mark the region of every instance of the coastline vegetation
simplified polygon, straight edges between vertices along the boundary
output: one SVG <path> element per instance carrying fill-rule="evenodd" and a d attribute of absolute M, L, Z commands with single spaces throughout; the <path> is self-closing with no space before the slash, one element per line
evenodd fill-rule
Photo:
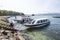
<path fill-rule="evenodd" d="M 0 16 L 13 16 L 20 15 L 20 16 L 25 14 L 21 12 L 10 11 L 4 10 L 0 10 Z"/>

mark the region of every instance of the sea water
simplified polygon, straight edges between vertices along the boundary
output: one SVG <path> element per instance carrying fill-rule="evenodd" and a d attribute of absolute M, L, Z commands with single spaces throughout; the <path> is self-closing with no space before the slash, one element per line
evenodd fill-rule
<path fill-rule="evenodd" d="M 26 34 L 34 40 L 60 40 L 60 18 L 53 18 L 53 16 L 49 15 L 50 16 L 46 15 L 38 15 L 34 16 L 31 16 L 32 19 L 41 18 L 48 18 L 50 21 L 50 25 L 40 28 L 41 27 L 37 28 L 28 28 L 26 32 L 25 34 Z M 20 30 L 21 29 L 22 29 L 26 30 L 26 27 L 20 24 L 17 24 L 16 28 Z"/>

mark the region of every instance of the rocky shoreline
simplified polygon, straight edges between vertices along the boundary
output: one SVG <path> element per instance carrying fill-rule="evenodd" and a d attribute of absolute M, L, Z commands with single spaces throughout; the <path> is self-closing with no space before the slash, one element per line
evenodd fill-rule
<path fill-rule="evenodd" d="M 2 28 L 0 30 L 0 40 L 17 40 L 13 37 L 17 36 L 17 32 L 13 32 L 8 30 L 6 30 Z"/>
<path fill-rule="evenodd" d="M 5 16 L 0 16 L 0 40 L 33 40 L 27 35 L 26 34 L 24 30 L 17 30 L 13 28 L 15 27 L 12 28 L 10 27 L 8 21 L 7 22 L 7 17 Z M 5 26 L 5 27 L 4 28 L 4 26 Z"/>
<path fill-rule="evenodd" d="M 23 38 L 22 34 L 19 36 L 17 31 L 13 30 L 8 30 L 8 27 L 7 29 L 2 27 L 0 27 L 0 40 L 25 40 L 25 38 Z"/>
<path fill-rule="evenodd" d="M 0 16 L 0 40 L 26 40 L 20 35 L 19 37 L 17 32 L 18 31 L 14 30 L 14 28 L 10 28 L 9 26 L 9 22 L 8 24 L 6 18 L 5 20 L 6 17 Z M 8 28 L 7 26 L 8 25 Z M 4 26 L 5 26 L 5 27 L 4 28 Z"/>

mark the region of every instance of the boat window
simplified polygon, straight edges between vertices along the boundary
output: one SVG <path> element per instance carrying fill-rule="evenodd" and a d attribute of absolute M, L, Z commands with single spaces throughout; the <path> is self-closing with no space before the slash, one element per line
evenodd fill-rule
<path fill-rule="evenodd" d="M 42 21 L 40 20 L 38 21 L 36 22 L 39 23 Z"/>
<path fill-rule="evenodd" d="M 31 23 L 34 24 L 35 20 Z"/>
<path fill-rule="evenodd" d="M 45 22 L 45 20 L 42 21 Z"/>
<path fill-rule="evenodd" d="M 42 19 L 41 22 L 42 24 Z"/>
<path fill-rule="evenodd" d="M 47 19 L 46 20 L 47 22 Z"/>
<path fill-rule="evenodd" d="M 44 22 L 44 20 L 41 21 Z"/>
<path fill-rule="evenodd" d="M 47 20 L 47 19 L 43 21 L 44 22 L 48 21 Z"/>
<path fill-rule="evenodd" d="M 40 20 L 36 22 L 39 23 L 40 23 L 48 21 L 46 20 L 48 19 L 44 20 Z"/>

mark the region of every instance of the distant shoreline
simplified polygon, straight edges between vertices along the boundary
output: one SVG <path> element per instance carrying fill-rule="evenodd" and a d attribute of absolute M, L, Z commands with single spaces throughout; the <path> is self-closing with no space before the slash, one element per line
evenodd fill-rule
<path fill-rule="evenodd" d="M 55 16 L 52 18 L 60 18 L 60 16 Z"/>
<path fill-rule="evenodd" d="M 0 16 L 17 16 L 21 15 L 20 16 L 25 14 L 21 12 L 12 11 L 4 10 L 0 10 Z"/>

